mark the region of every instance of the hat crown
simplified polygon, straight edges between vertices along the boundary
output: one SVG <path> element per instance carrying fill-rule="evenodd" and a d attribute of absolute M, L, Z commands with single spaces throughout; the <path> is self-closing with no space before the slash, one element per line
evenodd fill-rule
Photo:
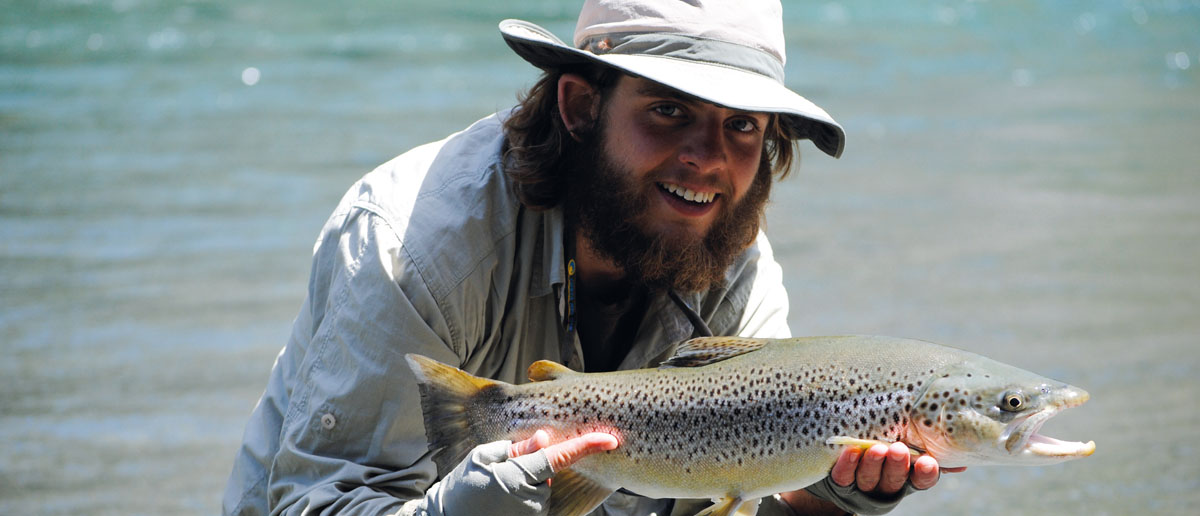
<path fill-rule="evenodd" d="M 613 34 L 647 34 L 660 33 L 722 41 L 756 49 L 769 55 L 782 66 L 786 60 L 782 21 L 782 10 L 778 0 L 586 0 L 581 10 L 574 35 L 575 48 L 585 48 L 588 43 L 598 37 Z"/>

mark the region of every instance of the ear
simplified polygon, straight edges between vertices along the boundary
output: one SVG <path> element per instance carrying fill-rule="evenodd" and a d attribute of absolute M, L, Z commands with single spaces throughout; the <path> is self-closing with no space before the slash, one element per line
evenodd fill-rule
<path fill-rule="evenodd" d="M 594 125 L 599 115 L 599 96 L 596 90 L 590 82 L 580 75 L 567 73 L 561 76 L 558 81 L 557 96 L 559 112 L 562 122 L 575 141 L 582 141 L 581 133 L 586 134 Z"/>

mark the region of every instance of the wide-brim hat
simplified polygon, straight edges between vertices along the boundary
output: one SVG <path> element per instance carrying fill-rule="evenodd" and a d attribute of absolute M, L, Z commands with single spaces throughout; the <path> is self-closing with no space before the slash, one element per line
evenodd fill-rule
<path fill-rule="evenodd" d="M 582 8 L 574 36 L 574 46 L 568 45 L 544 28 L 522 20 L 505 20 L 498 25 L 505 41 L 517 54 L 539 68 L 552 70 L 571 65 L 599 63 L 651 80 L 712 103 L 734 109 L 779 114 L 781 122 L 790 125 L 798 137 L 810 139 L 821 151 L 839 158 L 845 146 L 844 130 L 827 112 L 784 85 L 784 50 L 781 9 L 777 0 L 690 0 L 587 0 Z"/>

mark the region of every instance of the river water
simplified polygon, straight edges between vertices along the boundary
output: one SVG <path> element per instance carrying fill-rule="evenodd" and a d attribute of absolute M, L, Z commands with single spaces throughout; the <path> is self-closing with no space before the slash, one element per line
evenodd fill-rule
<path fill-rule="evenodd" d="M 318 1 L 8 0 L 0 11 L 0 354 L 0 514 L 215 514 L 241 430 L 304 296 L 312 242 L 323 221 L 349 184 L 375 165 L 417 144 L 436 139 L 511 103 L 537 74 L 504 46 L 494 27 L 506 16 L 536 21 L 569 39 L 577 1 Z M 806 143 L 800 168 L 776 187 L 767 228 L 786 273 L 794 334 L 874 333 L 919 338 L 969 349 L 1084 387 L 1093 401 L 1048 423 L 1046 434 L 1098 442 L 1098 452 L 1088 459 L 1043 468 L 981 467 L 944 478 L 938 488 L 912 496 L 894 514 L 1186 514 L 1200 507 L 1200 456 L 1195 437 L 1200 421 L 1200 143 L 1200 2 L 1195 0 L 995 1 L 785 2 L 789 84 L 839 118 L 850 136 L 843 160 L 828 159 Z"/>

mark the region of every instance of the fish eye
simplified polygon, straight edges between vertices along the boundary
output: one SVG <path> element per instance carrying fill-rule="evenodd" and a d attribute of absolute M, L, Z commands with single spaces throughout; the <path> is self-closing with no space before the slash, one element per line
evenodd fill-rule
<path fill-rule="evenodd" d="M 1001 403 L 1001 409 L 1008 411 L 1019 411 L 1023 409 L 1025 405 L 1025 400 L 1023 396 L 1020 392 L 1007 392 L 1004 396 Z"/>

